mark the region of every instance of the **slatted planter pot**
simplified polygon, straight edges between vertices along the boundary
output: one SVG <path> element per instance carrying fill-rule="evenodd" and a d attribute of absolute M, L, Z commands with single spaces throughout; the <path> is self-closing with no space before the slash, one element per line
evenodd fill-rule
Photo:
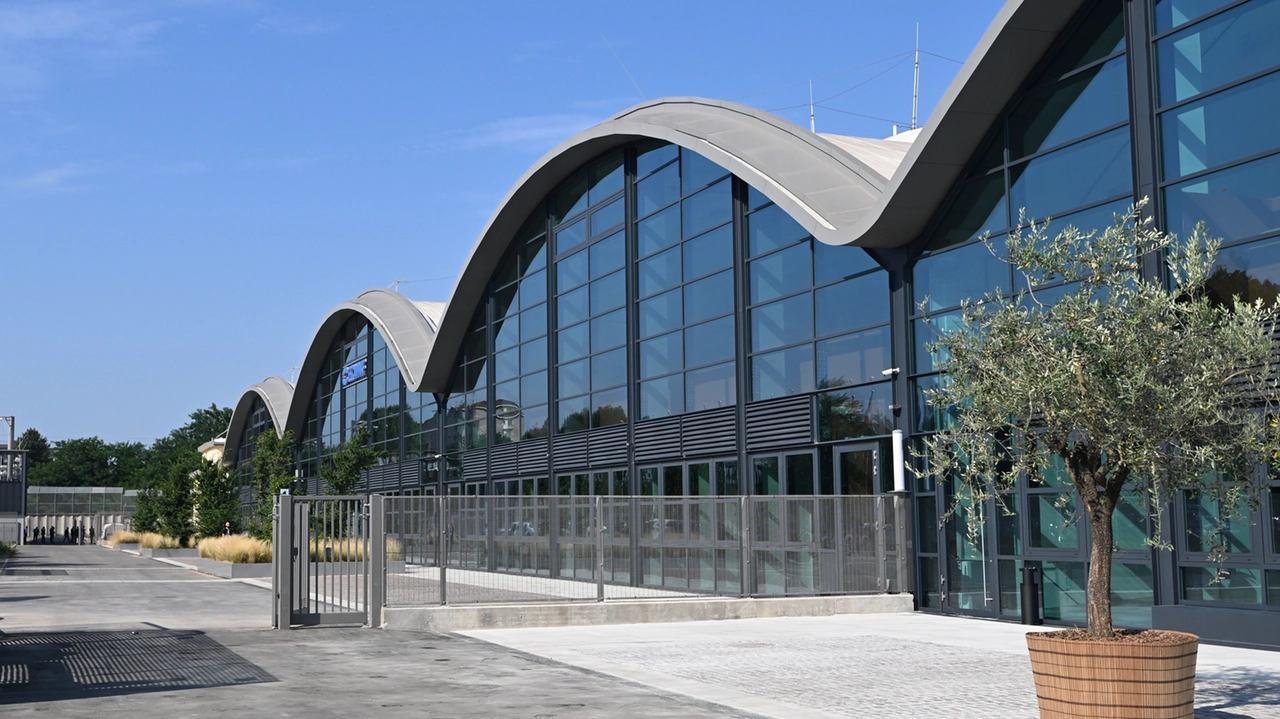
<path fill-rule="evenodd" d="M 1027 636 L 1041 719 L 1194 719 L 1194 687 L 1198 636 L 1168 631 L 1182 640 L 1175 643 L 1149 644 L 1058 638 L 1051 633 L 1031 632 Z"/>

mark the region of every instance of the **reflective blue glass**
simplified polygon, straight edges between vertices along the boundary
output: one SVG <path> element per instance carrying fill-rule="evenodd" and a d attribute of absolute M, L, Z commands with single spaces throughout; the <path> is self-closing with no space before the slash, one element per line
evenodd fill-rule
<path fill-rule="evenodd" d="M 591 360 L 591 383 L 593 391 L 626 384 L 627 362 L 625 347 L 616 350 L 593 356 Z"/>
<path fill-rule="evenodd" d="M 1128 120 L 1128 85 L 1126 61 L 1123 56 L 1076 74 L 1056 84 L 1028 92 L 1009 115 L 1008 136 L 1010 155 L 1014 160 Z"/>
<path fill-rule="evenodd" d="M 639 348 L 639 375 L 642 380 L 681 370 L 683 366 L 683 336 L 681 332 L 675 332 L 640 343 Z"/>
<path fill-rule="evenodd" d="M 1124 128 L 1078 143 L 1011 168 L 1010 204 L 1015 216 L 1018 209 L 1025 208 L 1029 218 L 1043 218 L 1122 194 L 1132 195 L 1133 185 L 1129 128 Z"/>
<path fill-rule="evenodd" d="M 786 246 L 808 237 L 808 233 L 778 206 L 773 205 L 746 216 L 746 231 L 750 256 L 763 254 L 775 249 Z"/>
<path fill-rule="evenodd" d="M 578 325 L 557 331 L 557 357 L 560 362 L 565 362 L 586 356 L 590 351 L 590 337 L 589 324 L 585 322 Z"/>
<path fill-rule="evenodd" d="M 889 322 L 889 293 L 887 273 L 877 272 L 816 290 L 817 336 L 825 336 L 849 331 L 854 329 Z"/>
<path fill-rule="evenodd" d="M 582 287 L 559 297 L 557 304 L 558 318 L 557 326 L 562 327 L 584 320 L 589 316 L 588 305 L 588 287 Z"/>
<path fill-rule="evenodd" d="M 1180 26 L 1198 18 L 1207 13 L 1229 4 L 1235 0 L 1156 0 L 1154 6 L 1154 22 L 1157 32 L 1163 32 Z"/>
<path fill-rule="evenodd" d="M 679 152 L 679 146 L 659 141 L 648 141 L 640 144 L 637 150 L 636 167 L 637 177 L 643 177 L 677 157 Z"/>
<path fill-rule="evenodd" d="M 578 246 L 584 242 L 586 238 L 586 221 L 584 219 L 563 228 L 556 233 L 556 250 L 558 254 L 566 252 Z"/>
<path fill-rule="evenodd" d="M 1266 306 L 1272 304 L 1280 295 L 1280 239 L 1270 239 L 1227 248 L 1220 251 L 1217 256 L 1213 272 L 1208 280 L 1207 291 L 1214 300 L 1225 305 L 1230 305 L 1234 296 L 1250 303 L 1261 299 Z"/>
<path fill-rule="evenodd" d="M 590 408 L 588 395 L 571 399 L 563 400 L 557 403 L 558 428 L 560 433 L 567 433 L 584 430 L 589 427 Z"/>
<path fill-rule="evenodd" d="M 500 350 L 515 346 L 519 340 L 519 315 L 514 315 L 506 319 L 495 323 L 494 327 L 495 331 L 494 343 L 496 349 Z"/>
<path fill-rule="evenodd" d="M 888 326 L 819 341 L 816 346 L 817 366 L 817 388 L 835 387 L 881 380 L 883 370 L 890 368 L 891 348 Z"/>
<path fill-rule="evenodd" d="M 927 347 L 938 340 L 938 331 L 946 332 L 958 330 L 962 325 L 960 311 L 931 315 L 928 323 L 923 319 L 913 320 L 914 349 L 913 372 L 923 373 L 941 370 L 949 356 L 943 349 L 931 353 Z"/>
<path fill-rule="evenodd" d="M 1125 27 L 1123 8 L 1126 3 L 1121 0 L 1100 0 L 1088 11 L 1072 35 L 1057 53 L 1043 72 L 1044 77 L 1056 79 L 1071 71 L 1085 66 L 1121 50 L 1125 47 Z"/>
<path fill-rule="evenodd" d="M 682 175 L 682 188 L 683 194 L 689 194 L 703 187 L 728 174 L 727 170 L 702 156 L 687 149 L 683 149 L 681 153 Z"/>
<path fill-rule="evenodd" d="M 1275 200 L 1280 197 L 1280 156 L 1274 155 L 1165 188 L 1165 211 L 1168 231 L 1184 237 L 1190 236 L 1198 222 L 1205 222 L 1209 235 L 1228 242 L 1258 235 L 1280 229 L 1280 205 Z"/>
<path fill-rule="evenodd" d="M 523 309 L 546 300 L 547 295 L 547 276 L 545 270 L 531 273 L 521 280 L 519 285 L 518 296 L 512 305 Z"/>
<path fill-rule="evenodd" d="M 1172 179 L 1280 147 L 1280 124 L 1262 119 L 1280 117 L 1280 73 L 1276 73 L 1180 107 L 1161 116 L 1164 179 Z"/>
<path fill-rule="evenodd" d="M 622 267 L 625 263 L 625 238 L 624 233 L 620 232 L 597 242 L 590 247 L 590 275 L 593 280 Z"/>
<path fill-rule="evenodd" d="M 686 242 L 683 247 L 684 277 L 693 279 L 731 266 L 733 261 L 732 232 L 732 225 L 729 224 Z"/>
<path fill-rule="evenodd" d="M 815 283 L 819 285 L 879 267 L 878 263 L 863 249 L 854 247 L 828 245 L 818 241 L 814 241 L 814 261 Z"/>
<path fill-rule="evenodd" d="M 638 265 L 638 297 L 643 298 L 661 292 L 681 284 L 682 280 L 681 271 L 681 249 L 676 247 L 641 261 Z"/>
<path fill-rule="evenodd" d="M 1254 0 L 1157 41 L 1156 51 L 1160 103 L 1164 105 L 1189 98 L 1235 80 L 1280 64 L 1280 44 L 1274 40 L 1280 35 L 1280 0 Z"/>
<path fill-rule="evenodd" d="M 619 271 L 593 282 L 590 287 L 591 314 L 597 315 L 623 305 L 626 301 L 625 280 L 625 272 Z"/>
<path fill-rule="evenodd" d="M 643 258 L 653 253 L 674 245 L 680 241 L 680 206 L 674 206 L 664 211 L 637 223 L 637 256 Z"/>
<path fill-rule="evenodd" d="M 591 347 L 593 353 L 625 344 L 626 338 L 626 321 L 625 310 L 620 310 L 592 319 L 590 323 L 591 327 Z"/>
<path fill-rule="evenodd" d="M 812 257 L 811 242 L 806 242 L 758 259 L 752 260 L 748 266 L 749 286 L 749 301 L 753 304 L 788 295 L 812 286 Z"/>
<path fill-rule="evenodd" d="M 624 157 L 623 152 L 619 150 L 593 165 L 589 171 L 590 188 L 589 193 L 590 203 L 594 205 L 621 190 L 623 186 L 624 172 Z"/>
<path fill-rule="evenodd" d="M 750 310 L 751 350 L 755 352 L 796 343 L 813 337 L 813 325 L 812 296 L 806 293 Z"/>
<path fill-rule="evenodd" d="M 591 233 L 593 237 L 619 226 L 625 218 L 625 206 L 624 199 L 620 198 L 591 214 Z"/>
<path fill-rule="evenodd" d="M 746 204 L 746 210 L 749 212 L 755 210 L 772 201 L 766 195 L 754 187 L 748 185 Z"/>
<path fill-rule="evenodd" d="M 640 420 L 678 415 L 684 412 L 684 376 L 680 374 L 670 376 L 640 383 Z"/>
<path fill-rule="evenodd" d="M 563 186 L 561 190 L 557 192 L 552 202 L 553 216 L 553 224 L 559 224 L 587 208 L 587 176 L 585 172 L 580 172 Z"/>
<path fill-rule="evenodd" d="M 679 178 L 679 163 L 668 166 L 654 175 L 636 183 L 637 216 L 642 218 L 673 203 L 680 197 Z"/>
<path fill-rule="evenodd" d="M 722 365 L 687 372 L 685 376 L 686 392 L 685 404 L 686 410 L 691 412 L 722 407 L 733 406 L 736 402 L 736 372 L 734 363 L 730 362 Z"/>
<path fill-rule="evenodd" d="M 522 371 L 526 373 L 539 370 L 546 369 L 548 360 L 547 341 L 545 337 L 544 338 L 521 345 L 520 350 L 520 362 Z"/>
<path fill-rule="evenodd" d="M 519 348 L 514 348 L 509 350 L 495 353 L 495 381 L 499 382 L 503 382 L 516 377 L 520 374 L 519 353 Z"/>
<path fill-rule="evenodd" d="M 590 367 L 589 360 L 584 360 L 561 365 L 558 371 L 558 391 L 561 396 L 567 396 L 583 394 L 590 391 Z"/>
<path fill-rule="evenodd" d="M 895 429 L 889 405 L 893 390 L 888 383 L 873 385 L 828 392 L 818 395 L 818 441 L 832 441 L 889 434 Z"/>
<path fill-rule="evenodd" d="M 679 290 L 675 290 L 640 302 L 638 310 L 639 336 L 645 338 L 677 329 L 682 326 L 683 322 L 682 304 L 681 299 L 683 293 Z"/>
<path fill-rule="evenodd" d="M 682 203 L 683 221 L 683 237 L 691 237 L 711 228 L 730 221 L 732 214 L 731 184 L 727 179 L 685 199 Z"/>
<path fill-rule="evenodd" d="M 518 406 L 520 402 L 520 384 L 517 380 L 496 385 L 495 388 L 495 399 L 497 403 L 513 403 Z"/>
<path fill-rule="evenodd" d="M 547 374 L 544 370 L 521 378 L 521 397 L 523 405 L 542 404 L 547 403 L 548 385 L 548 379 Z"/>
<path fill-rule="evenodd" d="M 627 423 L 627 391 L 625 387 L 619 388 L 593 394 L 591 404 L 592 414 L 591 427 L 602 427 Z"/>
<path fill-rule="evenodd" d="M 916 305 L 926 300 L 930 310 L 955 306 L 965 299 L 980 300 L 987 294 L 996 290 L 1008 291 L 1010 284 L 1010 270 L 1006 263 L 992 254 L 983 243 L 976 244 L 923 258 L 916 263 L 913 275 L 913 291 Z M 997 238 L 996 247 L 1003 247 L 1002 242 Z"/>
<path fill-rule="evenodd" d="M 547 331 L 547 305 L 542 304 L 525 311 L 520 315 L 521 335 L 522 342 L 545 335 Z"/>
<path fill-rule="evenodd" d="M 1262 574 L 1260 570 L 1234 567 L 1225 570 L 1225 578 L 1218 575 L 1217 567 L 1182 567 L 1183 600 L 1194 602 L 1205 602 L 1250 605 L 1262 604 Z"/>
<path fill-rule="evenodd" d="M 807 344 L 752 357 L 750 361 L 752 388 L 751 399 L 758 400 L 786 396 L 813 391 L 815 387 L 814 349 L 812 345 Z"/>
<path fill-rule="evenodd" d="M 966 183 L 942 218 L 937 232 L 928 245 L 929 250 L 940 250 L 953 245 L 965 242 L 989 232 L 1001 231 L 1010 224 L 1005 192 L 1005 172 L 998 172 Z"/>
<path fill-rule="evenodd" d="M 733 358 L 735 354 L 735 335 L 733 318 L 732 316 L 685 328 L 685 367 L 694 367 Z"/>
<path fill-rule="evenodd" d="M 544 236 L 535 238 L 521 250 L 522 266 L 525 272 L 531 272 L 546 268 L 546 241 Z"/>
<path fill-rule="evenodd" d="M 685 322 L 694 323 L 705 319 L 732 312 L 734 307 L 733 274 L 731 270 L 684 285 Z"/>
<path fill-rule="evenodd" d="M 556 264 L 558 291 L 562 293 L 582 285 L 589 279 L 588 262 L 588 253 L 580 252 L 560 260 Z"/>

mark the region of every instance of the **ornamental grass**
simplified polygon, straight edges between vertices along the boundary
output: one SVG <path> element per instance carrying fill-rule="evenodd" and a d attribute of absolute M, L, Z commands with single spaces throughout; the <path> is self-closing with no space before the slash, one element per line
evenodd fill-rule
<path fill-rule="evenodd" d="M 139 544 L 142 533 L 137 532 L 130 530 L 118 530 L 110 534 L 110 535 L 105 541 L 106 545 L 113 546 L 124 544 Z"/>
<path fill-rule="evenodd" d="M 181 547 L 181 540 L 177 538 L 165 536 L 154 532 L 146 532 L 139 535 L 136 540 L 140 547 L 144 549 L 176 549 Z"/>
<path fill-rule="evenodd" d="M 272 559 L 272 548 L 270 543 L 247 535 L 232 535 L 228 536 L 207 537 L 200 540 L 197 545 L 199 556 L 203 558 L 239 564 L 271 563 Z"/>
<path fill-rule="evenodd" d="M 333 561 L 337 562 L 346 561 L 364 561 L 368 559 L 366 550 L 368 543 L 364 538 L 316 538 L 311 540 L 310 547 L 310 560 L 316 562 Z M 386 561 L 399 561 L 402 557 L 402 549 L 398 540 L 388 537 L 386 541 Z"/>

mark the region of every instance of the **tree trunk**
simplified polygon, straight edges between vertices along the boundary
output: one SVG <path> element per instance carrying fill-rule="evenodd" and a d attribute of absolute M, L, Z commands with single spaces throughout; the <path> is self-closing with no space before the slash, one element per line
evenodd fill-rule
<path fill-rule="evenodd" d="M 1102 498 L 1087 511 L 1092 541 L 1087 587 L 1087 614 L 1089 635 L 1093 637 L 1113 637 L 1111 587 L 1113 532 L 1112 520 L 1114 507 Z"/>

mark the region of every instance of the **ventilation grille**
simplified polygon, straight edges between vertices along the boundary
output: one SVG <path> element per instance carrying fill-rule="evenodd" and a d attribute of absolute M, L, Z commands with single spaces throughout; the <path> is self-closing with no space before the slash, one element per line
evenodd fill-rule
<path fill-rule="evenodd" d="M 488 453 L 486 448 L 467 450 L 463 455 L 463 480 L 481 480 L 486 479 L 488 475 L 487 458 Z"/>
<path fill-rule="evenodd" d="M 585 468 L 589 466 L 588 432 L 576 432 L 571 434 L 556 436 L 553 446 L 554 461 L 557 471 L 564 469 L 570 469 Z"/>
<path fill-rule="evenodd" d="M 525 476 L 548 473 L 548 461 L 549 441 L 546 437 L 537 439 L 521 441 L 517 445 L 518 475 Z"/>
<path fill-rule="evenodd" d="M 619 425 L 611 427 L 594 430 L 588 433 L 588 444 L 590 465 L 596 467 L 626 464 L 628 456 L 627 431 L 626 425 Z"/>
<path fill-rule="evenodd" d="M 644 463 L 657 460 L 679 458 L 681 454 L 681 417 L 673 417 L 640 422 L 635 425 L 635 456 L 637 462 Z"/>
<path fill-rule="evenodd" d="M 509 443 L 493 447 L 490 452 L 490 468 L 494 477 L 505 477 L 514 475 L 518 473 L 519 443 Z"/>
<path fill-rule="evenodd" d="M 688 457 L 735 453 L 737 448 L 736 407 L 729 407 L 682 416 L 681 429 L 681 448 L 684 456 Z"/>
<path fill-rule="evenodd" d="M 813 433 L 811 399 L 808 395 L 746 405 L 746 438 L 748 451 L 754 452 L 759 450 L 812 442 Z"/>

